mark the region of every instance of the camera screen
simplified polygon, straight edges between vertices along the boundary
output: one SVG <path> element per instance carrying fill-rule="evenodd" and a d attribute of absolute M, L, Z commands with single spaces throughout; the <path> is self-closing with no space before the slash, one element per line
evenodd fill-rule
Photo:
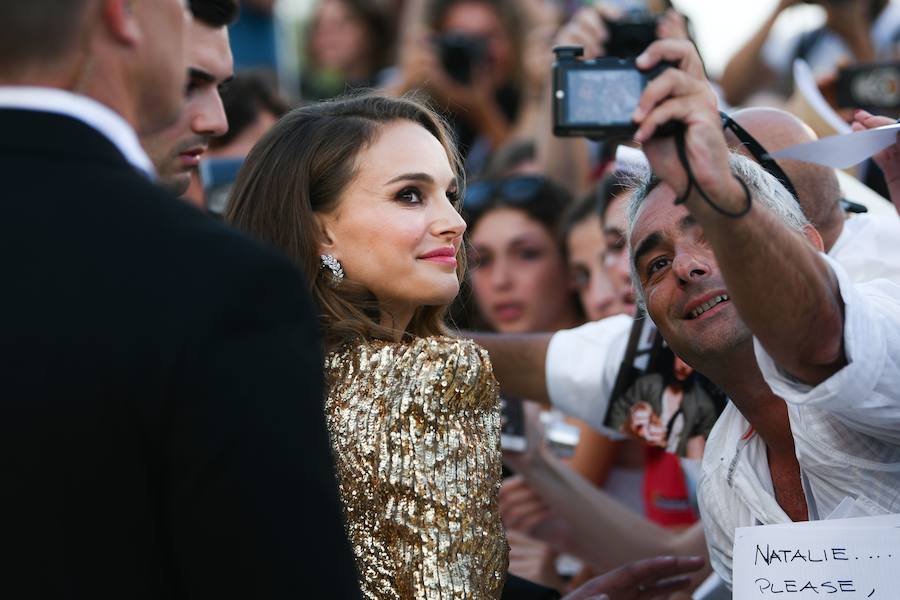
<path fill-rule="evenodd" d="M 611 70 L 586 70 L 578 69 L 567 72 L 568 101 L 567 106 L 568 122 L 605 125 L 620 124 L 628 124 L 632 122 L 631 115 L 637 106 L 643 87 L 643 76 L 639 71 L 631 69 Z"/>

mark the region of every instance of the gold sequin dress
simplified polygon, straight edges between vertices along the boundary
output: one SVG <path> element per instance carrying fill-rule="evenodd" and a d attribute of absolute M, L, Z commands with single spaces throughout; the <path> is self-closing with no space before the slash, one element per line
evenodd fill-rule
<path fill-rule="evenodd" d="M 364 597 L 371 599 L 479 600 L 500 598 L 508 563 L 508 547 L 499 514 L 497 499 L 501 476 L 500 425 L 498 389 L 486 351 L 471 341 L 445 337 L 429 337 L 401 343 L 373 341 L 347 346 L 329 355 L 325 361 L 330 394 L 325 406 L 349 537 L 354 550 Z"/>

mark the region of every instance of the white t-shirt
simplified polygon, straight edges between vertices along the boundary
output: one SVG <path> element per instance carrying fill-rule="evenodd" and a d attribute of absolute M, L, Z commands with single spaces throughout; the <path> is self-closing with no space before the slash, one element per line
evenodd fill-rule
<path fill-rule="evenodd" d="M 843 39 L 833 32 L 826 30 L 810 48 L 805 58 L 816 77 L 833 73 L 843 60 L 852 60 L 853 56 Z M 871 37 L 878 60 L 889 60 L 894 58 L 895 44 L 899 41 L 895 38 L 900 30 L 900 5 L 890 1 L 873 23 L 871 29 Z M 790 37 L 782 38 L 773 35 L 768 38 L 761 51 L 762 57 L 767 66 L 779 76 L 784 77 L 790 72 L 793 60 L 796 56 L 803 34 L 797 34 Z"/>
<path fill-rule="evenodd" d="M 615 439 L 622 439 L 621 433 L 603 426 L 617 374 L 624 358 L 633 319 L 626 315 L 619 315 L 586 324 L 576 328 L 555 333 L 549 343 L 545 365 L 548 394 L 552 404 L 563 413 L 583 421 L 595 430 Z"/>

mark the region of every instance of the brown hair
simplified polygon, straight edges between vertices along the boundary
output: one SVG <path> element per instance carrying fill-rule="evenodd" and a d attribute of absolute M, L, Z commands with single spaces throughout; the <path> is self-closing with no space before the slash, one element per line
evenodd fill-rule
<path fill-rule="evenodd" d="M 320 310 L 320 321 L 326 346 L 330 349 L 355 338 L 392 338 L 393 331 L 379 324 L 380 312 L 376 298 L 368 289 L 346 278 L 334 286 L 330 270 L 321 268 L 319 249 L 322 234 L 313 213 L 328 213 L 336 208 L 345 189 L 357 173 L 357 155 L 376 140 L 382 125 L 399 120 L 407 120 L 421 125 L 442 144 L 460 184 L 459 199 L 464 197 L 462 164 L 446 125 L 429 107 L 412 98 L 391 98 L 370 94 L 340 98 L 298 108 L 288 113 L 261 139 L 248 156 L 236 180 L 225 218 L 240 229 L 281 249 L 298 265 L 306 276 L 312 294 Z M 417 308 L 404 336 L 425 336 L 445 333 L 444 319 L 448 306 L 422 306 Z M 461 280 L 465 269 L 465 257 L 461 254 L 457 274 Z"/>

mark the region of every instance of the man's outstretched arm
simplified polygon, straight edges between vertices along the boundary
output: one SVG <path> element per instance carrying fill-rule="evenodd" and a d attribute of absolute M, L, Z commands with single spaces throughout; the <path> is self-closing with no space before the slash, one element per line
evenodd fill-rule
<path fill-rule="evenodd" d="M 550 401 L 547 391 L 546 364 L 547 353 L 552 334 L 548 333 L 524 334 L 498 334 L 463 332 L 464 337 L 469 337 L 488 350 L 496 377 L 504 394 L 515 397 L 527 398 L 548 405 Z"/>

